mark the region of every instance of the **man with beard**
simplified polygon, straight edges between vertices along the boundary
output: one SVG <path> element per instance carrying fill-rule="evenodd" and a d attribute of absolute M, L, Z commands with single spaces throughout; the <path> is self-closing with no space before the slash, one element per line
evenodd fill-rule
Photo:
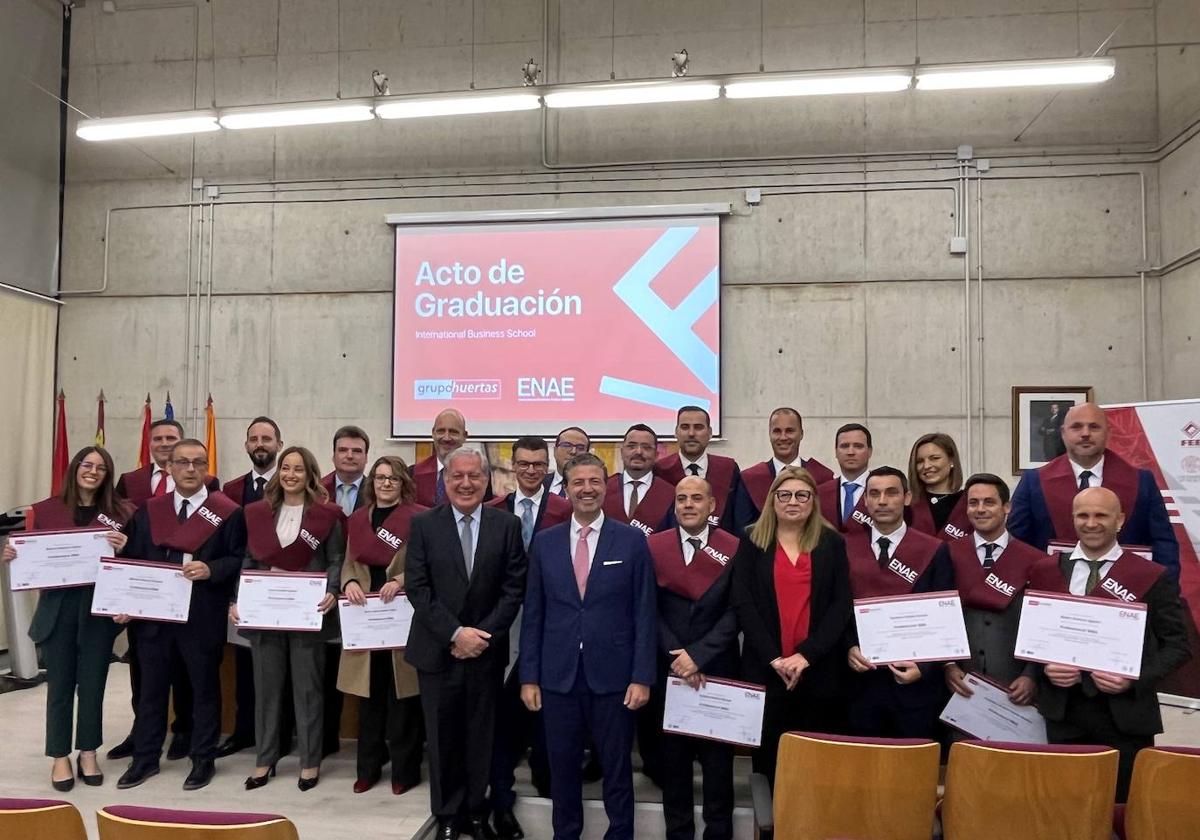
<path fill-rule="evenodd" d="M 734 501 L 741 487 L 740 468 L 733 458 L 708 453 L 708 447 L 713 433 L 709 412 L 700 406 L 689 405 L 680 408 L 677 413 L 676 438 L 678 442 L 679 452 L 659 460 L 654 467 L 654 473 L 675 488 L 684 477 L 693 476 L 705 479 L 711 487 L 715 507 L 709 518 L 709 524 L 729 531 L 733 530 Z"/>
<path fill-rule="evenodd" d="M 270 417 L 258 416 L 247 427 L 244 446 L 253 467 L 249 472 L 225 483 L 221 492 L 243 507 L 262 499 L 265 486 L 276 473 L 276 460 L 282 445 L 281 433 L 277 424 Z M 235 725 L 232 734 L 219 745 L 217 752 L 217 758 L 227 757 L 255 744 L 254 714 L 255 698 L 252 660 L 249 647 L 235 642 L 235 690 L 236 706 Z"/>
<path fill-rule="evenodd" d="M 604 514 L 620 522 L 633 525 L 648 535 L 669 527 L 674 500 L 674 487 L 652 473 L 657 451 L 657 434 L 648 426 L 640 423 L 629 427 L 623 438 L 620 449 L 624 470 L 608 479 L 604 503 Z"/>

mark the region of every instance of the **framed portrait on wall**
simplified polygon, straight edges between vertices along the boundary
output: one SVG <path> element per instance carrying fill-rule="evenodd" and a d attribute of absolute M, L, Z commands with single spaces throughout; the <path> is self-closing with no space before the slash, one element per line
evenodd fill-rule
<path fill-rule="evenodd" d="M 1066 453 L 1061 436 L 1063 420 L 1070 407 L 1094 400 L 1094 389 L 1090 386 L 1012 386 L 1012 469 L 1015 476 L 1024 470 L 1039 468 L 1052 459 Z"/>

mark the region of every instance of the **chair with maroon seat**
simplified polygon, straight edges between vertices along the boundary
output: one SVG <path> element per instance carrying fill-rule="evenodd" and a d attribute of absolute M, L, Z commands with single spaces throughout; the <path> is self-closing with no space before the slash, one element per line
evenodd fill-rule
<path fill-rule="evenodd" d="M 931 740 L 866 738 L 795 732 L 781 736 L 773 795 L 760 804 L 761 789 L 756 795 L 756 810 L 769 807 L 771 815 L 755 816 L 762 836 L 771 825 L 775 840 L 825 840 L 832 837 L 867 838 L 874 840 L 928 840 L 934 828 L 940 746 Z"/>
<path fill-rule="evenodd" d="M 947 768 L 941 814 L 945 840 L 982 840 L 1018 837 L 1024 840 L 1110 840 L 1118 761 L 1118 751 L 1106 746 L 1033 744 L 963 740 L 952 745 Z"/>
<path fill-rule="evenodd" d="M 1122 837 L 1128 840 L 1194 840 L 1200 836 L 1200 748 L 1162 746 L 1140 750 L 1135 760 L 1129 796 L 1124 812 Z"/>
<path fill-rule="evenodd" d="M 298 840 L 298 834 L 294 824 L 283 816 L 273 814 L 190 811 L 123 805 L 102 807 L 97 813 L 100 840 L 210 840 L 218 836 L 223 840 Z"/>
<path fill-rule="evenodd" d="M 0 798 L 0 836 L 25 840 L 86 840 L 87 835 L 80 813 L 71 803 L 59 800 L 7 798 Z"/>

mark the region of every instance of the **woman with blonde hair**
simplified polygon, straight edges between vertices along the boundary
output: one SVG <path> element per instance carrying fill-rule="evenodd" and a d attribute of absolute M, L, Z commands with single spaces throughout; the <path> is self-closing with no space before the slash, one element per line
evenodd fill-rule
<path fill-rule="evenodd" d="M 962 490 L 963 472 L 958 450 L 953 438 L 943 433 L 928 433 L 918 438 L 910 452 L 907 475 L 912 499 L 905 517 L 910 527 L 948 542 L 967 536 L 972 529 L 967 515 L 965 495 Z"/>
<path fill-rule="evenodd" d="M 767 685 L 762 744 L 753 757 L 754 769 L 774 779 L 779 738 L 784 732 L 796 729 L 821 732 L 839 732 L 844 729 L 845 687 L 844 633 L 851 616 L 851 599 L 844 539 L 821 514 L 816 483 L 806 469 L 791 467 L 781 470 L 770 486 L 762 514 L 742 539 L 733 561 L 731 601 L 744 635 L 742 670 L 745 680 Z"/>
<path fill-rule="evenodd" d="M 359 730 L 355 794 L 367 791 L 379 781 L 383 765 L 390 760 L 392 793 L 399 796 L 420 783 L 423 734 L 423 720 L 416 669 L 404 661 L 404 649 L 361 651 L 342 651 L 337 686 L 342 691 L 359 697 Z M 341 576 L 342 590 L 352 609 L 365 605 L 368 597 L 378 597 L 384 604 L 404 595 L 405 561 L 412 517 L 428 508 L 416 503 L 416 486 L 404 461 L 394 455 L 377 458 L 363 483 L 364 505 L 354 512 L 347 523 L 347 548 Z"/>

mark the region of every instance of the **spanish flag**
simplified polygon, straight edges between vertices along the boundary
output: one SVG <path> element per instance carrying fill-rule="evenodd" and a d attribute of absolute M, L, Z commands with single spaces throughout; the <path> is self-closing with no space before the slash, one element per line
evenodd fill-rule
<path fill-rule="evenodd" d="M 138 467 L 142 468 L 152 463 L 150 451 L 151 413 L 151 404 L 150 395 L 148 392 L 143 409 L 143 420 L 141 438 L 138 453 Z"/>
<path fill-rule="evenodd" d="M 97 417 L 97 425 L 95 437 L 95 445 L 102 447 L 105 445 L 105 410 L 104 408 L 106 400 L 102 389 L 98 396 Z"/>
<path fill-rule="evenodd" d="M 217 476 L 217 437 L 215 416 L 212 397 L 209 393 L 206 408 L 206 445 L 208 457 L 208 475 Z"/>
<path fill-rule="evenodd" d="M 56 426 L 52 459 L 52 472 L 51 495 L 56 496 L 61 493 L 69 464 L 70 456 L 67 438 L 67 423 L 65 413 L 65 393 L 61 388 L 57 396 L 57 413 Z"/>

